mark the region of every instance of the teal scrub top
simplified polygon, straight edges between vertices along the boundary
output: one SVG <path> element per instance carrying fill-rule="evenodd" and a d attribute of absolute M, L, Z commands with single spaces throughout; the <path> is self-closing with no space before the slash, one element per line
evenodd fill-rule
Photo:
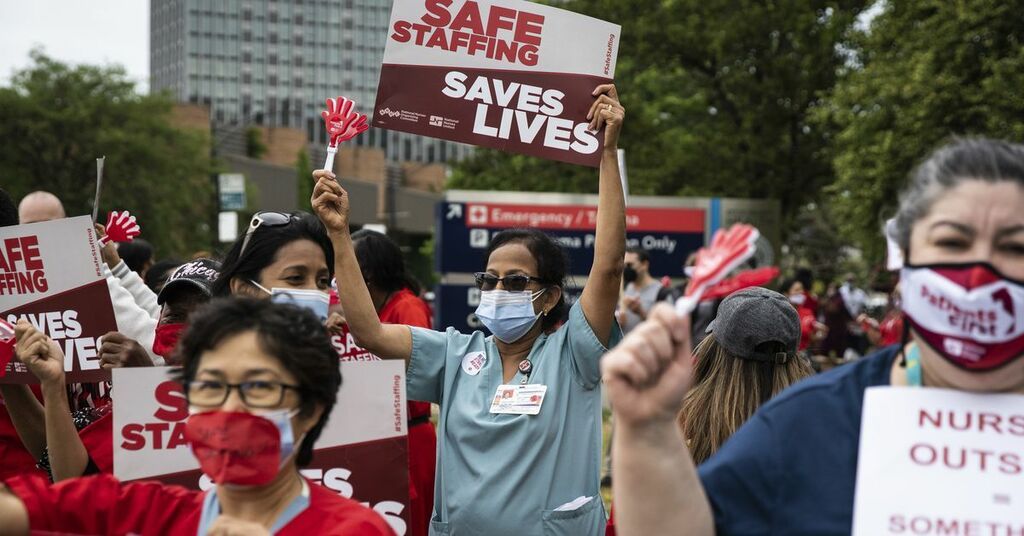
<path fill-rule="evenodd" d="M 597 339 L 578 302 L 570 310 L 568 321 L 552 334 L 539 336 L 528 356 L 534 366 L 527 383 L 548 386 L 539 415 L 490 414 L 490 407 L 499 385 L 504 384 L 501 358 L 494 341 L 479 331 L 466 335 L 449 328 L 445 333 L 412 327 L 412 352 L 407 375 L 408 399 L 434 402 L 440 405 L 438 464 L 435 482 L 435 502 L 430 534 L 438 536 L 477 535 L 603 535 L 606 519 L 599 486 L 602 412 L 599 359 L 608 349 Z M 568 512 L 555 509 L 581 496 L 594 497 L 587 504 Z M 482 351 L 487 359 L 477 369 L 467 362 Z M 623 335 L 614 321 L 610 344 L 614 346 Z M 519 385 L 524 377 L 519 371 L 508 384 Z"/>

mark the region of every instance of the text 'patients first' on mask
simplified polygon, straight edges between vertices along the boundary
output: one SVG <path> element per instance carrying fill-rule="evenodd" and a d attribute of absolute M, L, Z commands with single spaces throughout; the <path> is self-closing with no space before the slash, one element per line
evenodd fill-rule
<path fill-rule="evenodd" d="M 492 332 L 496 338 L 505 343 L 512 343 L 518 340 L 530 331 L 541 315 L 534 312 L 533 302 L 541 296 L 547 289 L 534 292 L 527 290 L 516 292 L 501 290 L 482 291 L 476 315 L 488 330 Z"/>
<path fill-rule="evenodd" d="M 913 329 L 932 348 L 951 363 L 966 370 L 982 372 L 997 369 L 1021 357 L 1024 353 L 1024 284 L 1007 278 L 986 262 L 985 263 L 916 266 L 906 265 L 901 271 L 901 307 Z"/>

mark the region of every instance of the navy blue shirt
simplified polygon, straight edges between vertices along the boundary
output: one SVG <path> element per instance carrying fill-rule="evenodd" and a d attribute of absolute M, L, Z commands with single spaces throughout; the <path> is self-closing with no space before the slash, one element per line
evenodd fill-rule
<path fill-rule="evenodd" d="M 889 385 L 891 367 L 899 349 L 897 344 L 855 363 L 846 365 L 796 384 L 760 408 L 698 471 L 713 510 L 718 535 L 754 534 L 805 535 L 846 534 L 851 533 L 863 396 L 867 387 Z"/>

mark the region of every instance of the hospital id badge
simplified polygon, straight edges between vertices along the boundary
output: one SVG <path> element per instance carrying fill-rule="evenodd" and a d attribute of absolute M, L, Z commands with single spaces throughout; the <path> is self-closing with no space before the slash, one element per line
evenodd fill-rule
<path fill-rule="evenodd" d="M 547 385 L 530 384 L 526 385 L 500 385 L 497 389 L 490 410 L 490 414 L 518 414 L 535 415 L 539 414 L 547 389 Z"/>

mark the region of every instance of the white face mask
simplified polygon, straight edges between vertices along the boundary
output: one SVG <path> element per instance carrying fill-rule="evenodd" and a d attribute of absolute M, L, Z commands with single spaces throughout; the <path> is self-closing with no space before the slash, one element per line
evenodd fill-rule
<path fill-rule="evenodd" d="M 251 283 L 265 292 L 271 295 L 271 301 L 275 303 L 287 303 L 311 310 L 323 323 L 327 319 L 329 312 L 330 298 L 329 294 L 318 290 L 285 288 L 275 287 L 269 290 L 258 283 L 250 280 Z"/>
<path fill-rule="evenodd" d="M 789 299 L 791 303 L 797 306 L 803 306 L 806 301 L 806 295 L 801 293 L 802 294 L 789 295 Z"/>
<path fill-rule="evenodd" d="M 477 316 L 488 330 L 492 332 L 496 338 L 505 343 L 512 343 L 517 341 L 530 331 L 542 314 L 534 312 L 533 303 L 547 290 L 546 288 L 532 293 L 528 290 L 513 292 L 502 290 L 491 290 L 481 292 L 480 303 L 476 311 Z"/>

